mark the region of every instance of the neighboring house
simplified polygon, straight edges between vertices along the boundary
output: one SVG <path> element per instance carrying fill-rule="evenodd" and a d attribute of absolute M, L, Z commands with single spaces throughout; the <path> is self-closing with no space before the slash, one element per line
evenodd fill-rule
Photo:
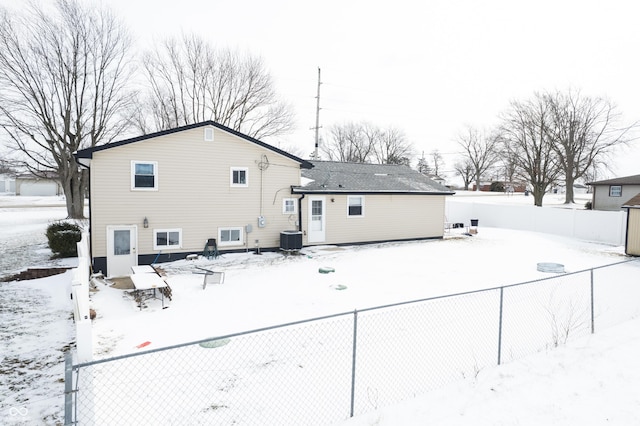
<path fill-rule="evenodd" d="M 302 194 L 301 208 L 307 212 L 300 217 L 305 234 L 305 245 L 322 244 L 342 244 L 437 238 L 443 237 L 445 217 L 445 196 L 455 193 L 420 173 L 406 166 L 313 161 L 314 168 L 301 171 L 306 183 L 293 189 L 293 194 Z"/>
<path fill-rule="evenodd" d="M 625 253 L 634 256 L 640 256 L 640 193 L 623 204 L 623 208 L 626 208 L 628 212 L 627 217 L 627 222 L 625 242 Z"/>
<path fill-rule="evenodd" d="M 10 174 L 0 174 L 0 193 L 15 193 L 16 189 L 16 187 L 15 176 Z"/>
<path fill-rule="evenodd" d="M 328 167 L 339 163 L 312 163 L 214 122 L 208 121 L 78 151 L 75 155 L 78 162 L 90 170 L 90 232 L 93 269 L 109 276 L 129 275 L 133 265 L 184 259 L 188 254 L 202 253 L 208 239 L 216 239 L 219 252 L 280 249 L 282 235 L 291 232 L 305 244 L 334 244 L 405 239 L 443 237 L 444 197 L 451 192 L 408 168 L 397 166 L 383 166 L 377 171 L 364 165 L 347 165 L 348 170 L 341 174 Z M 348 180 L 329 179 L 350 175 Z M 420 186 L 412 181 L 422 176 Z"/>
<path fill-rule="evenodd" d="M 58 178 L 55 174 L 47 173 L 42 175 L 26 174 L 17 175 L 15 179 L 15 191 L 16 195 L 25 196 L 54 196 L 61 195 L 63 192 Z"/>
<path fill-rule="evenodd" d="M 602 210 L 615 211 L 620 210 L 625 202 L 640 193 L 640 175 L 634 175 L 625 177 L 586 183 L 592 187 L 592 210 Z"/>

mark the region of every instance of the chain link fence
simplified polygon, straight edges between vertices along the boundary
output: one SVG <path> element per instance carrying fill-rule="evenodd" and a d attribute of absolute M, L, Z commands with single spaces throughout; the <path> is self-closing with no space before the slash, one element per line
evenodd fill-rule
<path fill-rule="evenodd" d="M 640 262 L 632 260 L 607 266 L 514 285 L 361 310 L 183 344 L 151 351 L 74 365 L 67 358 L 65 419 L 67 424 L 242 425 L 297 425 L 332 424 L 427 392 L 457 380 L 477 376 L 480 371 L 543 350 L 549 350 L 570 340 L 640 315 Z"/>

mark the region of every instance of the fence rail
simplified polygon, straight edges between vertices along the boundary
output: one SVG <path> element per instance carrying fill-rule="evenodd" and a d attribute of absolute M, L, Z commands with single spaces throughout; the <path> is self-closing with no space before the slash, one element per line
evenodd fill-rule
<path fill-rule="evenodd" d="M 66 424 L 330 424 L 411 398 L 463 378 L 473 377 L 483 370 L 543 350 L 549 350 L 570 340 L 640 315 L 640 261 L 632 260 L 606 266 L 519 284 L 370 308 L 202 340 L 144 352 L 73 365 L 67 360 Z"/>

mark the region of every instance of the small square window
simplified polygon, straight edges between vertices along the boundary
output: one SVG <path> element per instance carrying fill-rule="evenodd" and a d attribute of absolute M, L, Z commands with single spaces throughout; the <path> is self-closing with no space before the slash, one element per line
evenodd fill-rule
<path fill-rule="evenodd" d="M 359 217 L 364 216 L 364 196 L 348 196 L 348 217 Z"/>
<path fill-rule="evenodd" d="M 244 187 L 248 187 L 248 168 L 243 168 L 235 167 L 231 168 L 230 175 L 230 182 L 231 186 Z"/>
<path fill-rule="evenodd" d="M 612 197 L 621 197 L 622 195 L 622 187 L 619 185 L 614 185 L 610 186 L 609 196 Z"/>
<path fill-rule="evenodd" d="M 283 199 L 283 209 L 282 213 L 285 214 L 294 214 L 297 212 L 296 203 L 297 200 L 294 198 L 287 198 Z"/>
<path fill-rule="evenodd" d="M 162 249 L 177 248 L 181 248 L 182 233 L 181 229 L 169 229 L 165 230 L 159 229 L 154 231 L 154 250 Z"/>
<path fill-rule="evenodd" d="M 153 162 L 131 161 L 131 189 L 138 190 L 158 190 L 158 162 Z"/>

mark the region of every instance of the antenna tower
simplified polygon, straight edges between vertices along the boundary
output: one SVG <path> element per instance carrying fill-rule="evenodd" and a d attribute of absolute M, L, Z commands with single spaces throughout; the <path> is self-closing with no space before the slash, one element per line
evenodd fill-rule
<path fill-rule="evenodd" d="M 313 159 L 318 159 L 319 157 L 318 149 L 319 143 L 319 129 L 322 127 L 319 125 L 320 103 L 320 96 L 321 76 L 321 70 L 318 66 L 318 73 L 317 92 L 316 101 L 317 99 L 316 110 L 316 120 L 315 127 L 312 128 L 312 130 L 315 130 L 315 149 L 313 155 Z"/>

